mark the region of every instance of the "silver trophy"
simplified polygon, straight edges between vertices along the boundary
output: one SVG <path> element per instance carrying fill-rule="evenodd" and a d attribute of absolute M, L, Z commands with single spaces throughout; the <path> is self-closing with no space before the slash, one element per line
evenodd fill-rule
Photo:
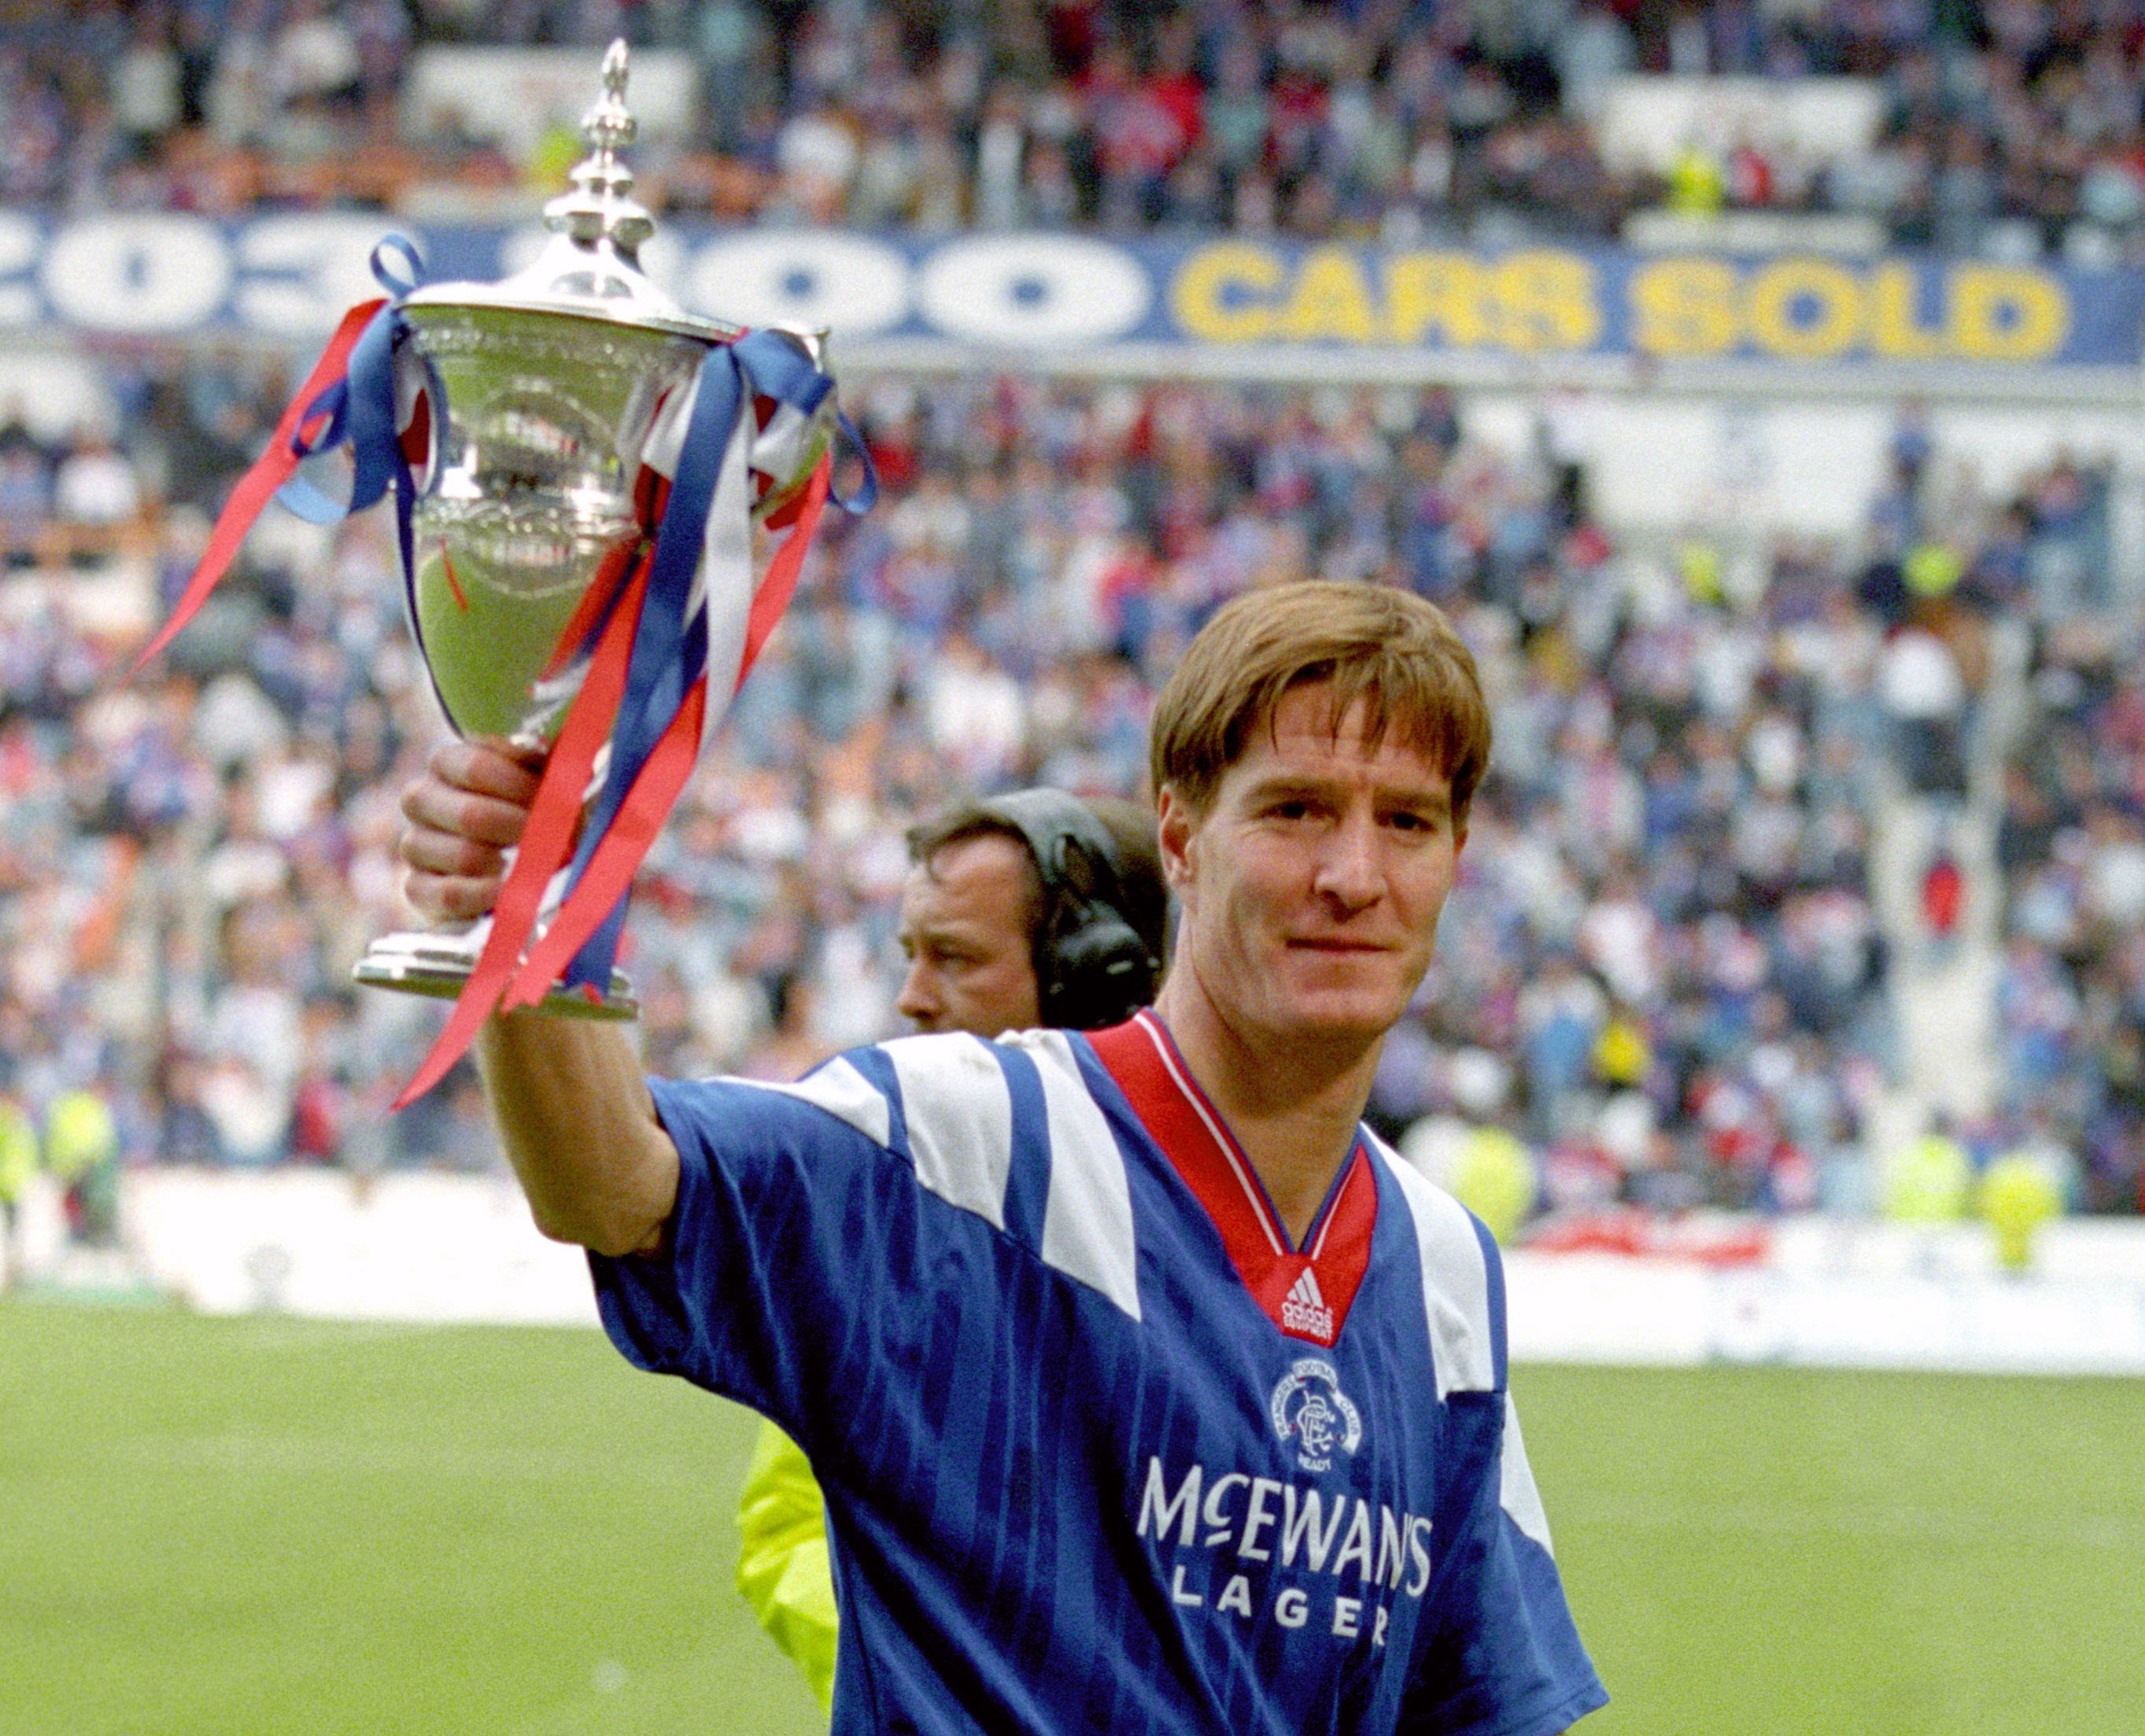
<path fill-rule="evenodd" d="M 737 340 L 741 328 L 686 313 L 642 272 L 637 253 L 655 229 L 650 212 L 630 197 L 633 175 L 618 157 L 637 132 L 624 100 L 628 53 L 616 41 L 602 61 L 602 96 L 582 122 L 589 154 L 571 172 L 571 189 L 544 208 L 550 238 L 531 266 L 496 284 L 445 283 L 416 289 L 401 303 L 415 371 L 429 403 L 430 450 L 412 509 L 408 597 L 412 628 L 447 719 L 458 734 L 546 745 L 556 734 L 582 671 L 556 667 L 562 640 L 600 575 L 615 574 L 654 533 L 635 502 L 644 452 L 664 401 L 692 382 L 709 346 Z M 448 998 L 460 993 L 485 938 L 483 923 L 467 930 L 395 933 L 376 941 L 354 970 L 363 983 Z M 798 448 L 801 467 L 752 509 L 761 518 L 794 494 L 831 439 L 836 414 L 830 393 Z M 545 1008 L 585 1016 L 630 1017 L 638 1010 L 622 972 L 615 972 L 607 997 L 554 990 Z M 824 333 L 783 333 L 816 368 Z M 709 594 L 709 610 L 742 617 L 752 599 Z"/>

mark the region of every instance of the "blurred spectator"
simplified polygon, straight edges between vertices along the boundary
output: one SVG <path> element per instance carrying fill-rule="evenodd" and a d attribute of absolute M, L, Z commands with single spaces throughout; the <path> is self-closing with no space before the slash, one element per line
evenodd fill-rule
<path fill-rule="evenodd" d="M 0 435 L 0 565 L 11 566 L 29 564 L 47 544 L 52 514 L 51 480 L 47 460 L 33 443 L 27 440 L 9 440 Z"/>
<path fill-rule="evenodd" d="M 121 1145 L 119 1131 L 111 1107 L 96 1090 L 79 1086 L 55 1096 L 46 1112 L 43 1145 L 45 1166 L 64 1189 L 63 1203 L 70 1239 L 88 1247 L 107 1247 L 117 1244 Z"/>
<path fill-rule="evenodd" d="M 1900 769 L 1911 789 L 1926 794 L 1963 797 L 1966 785 L 1963 732 L 1968 694 L 1955 655 L 1938 635 L 1920 628 L 1907 627 L 1892 635 L 1879 670 L 1879 695 L 1891 719 Z"/>
<path fill-rule="evenodd" d="M 1884 1202 L 1885 1214 L 1899 1222 L 1936 1223 L 1953 1221 L 1963 1216 L 1971 1201 L 1974 1175 L 1969 1153 L 1948 1125 L 1940 1117 L 1937 1123 L 1889 1156 Z"/>
<path fill-rule="evenodd" d="M 1940 950 L 1947 949 L 1956 937 L 1964 898 L 1964 875 L 1948 838 L 1938 840 L 1922 872 L 1919 890 L 1922 917 L 1926 933 Z"/>
<path fill-rule="evenodd" d="M 137 520 L 143 504 L 142 486 L 133 465 L 118 451 L 104 430 L 86 430 L 57 465 L 53 478 L 52 509 L 55 516 L 82 531 L 113 534 Z"/>
<path fill-rule="evenodd" d="M 39 1167 L 39 1142 L 37 1127 L 29 1112 L 4 1088 L 0 1088 L 0 1291 L 12 1286 L 19 1278 L 18 1226 L 21 1208 Z"/>

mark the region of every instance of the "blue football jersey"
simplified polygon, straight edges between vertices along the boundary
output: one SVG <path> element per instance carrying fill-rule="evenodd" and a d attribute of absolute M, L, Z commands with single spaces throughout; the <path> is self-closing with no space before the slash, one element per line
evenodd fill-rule
<path fill-rule="evenodd" d="M 660 1256 L 593 1260 L 605 1326 L 629 1358 L 755 1406 L 804 1445 L 824 1487 L 842 1624 L 834 1730 L 923 1735 L 1403 1732 L 1549 1736 L 1606 1700 L 1569 1614 L 1506 1385 L 1501 1261 L 1480 1224 L 1364 1132 L 1299 1246 L 1152 1013 L 1092 1037 L 1043 1031 L 988 1043 L 963 1035 L 905 1037 L 835 1059 L 796 1085 L 653 1082 L 658 1111 L 681 1152 L 680 1193 Z"/>

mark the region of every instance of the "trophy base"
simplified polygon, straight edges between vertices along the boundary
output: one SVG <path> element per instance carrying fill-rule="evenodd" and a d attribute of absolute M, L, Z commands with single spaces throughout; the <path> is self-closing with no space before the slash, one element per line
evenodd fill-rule
<path fill-rule="evenodd" d="M 470 934 L 437 931 L 395 933 L 376 939 L 352 970 L 353 979 L 361 985 L 449 1000 L 458 997 L 472 972 L 477 954 Z M 554 985 L 536 1009 L 549 1015 L 610 1021 L 627 1021 L 639 1017 L 640 1005 L 624 972 L 614 968 L 607 995 L 560 983 Z"/>

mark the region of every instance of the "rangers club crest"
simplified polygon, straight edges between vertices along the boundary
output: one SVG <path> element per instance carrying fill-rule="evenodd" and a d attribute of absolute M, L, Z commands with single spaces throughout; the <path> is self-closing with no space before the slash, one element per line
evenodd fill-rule
<path fill-rule="evenodd" d="M 1297 1360 L 1273 1390 L 1269 1410 L 1277 1433 L 1282 1440 L 1296 1444 L 1298 1463 L 1306 1470 L 1321 1473 L 1330 1470 L 1336 1449 L 1352 1455 L 1361 1443 L 1362 1430 L 1359 1411 L 1340 1388 L 1337 1374 L 1331 1364 L 1314 1356 Z"/>

